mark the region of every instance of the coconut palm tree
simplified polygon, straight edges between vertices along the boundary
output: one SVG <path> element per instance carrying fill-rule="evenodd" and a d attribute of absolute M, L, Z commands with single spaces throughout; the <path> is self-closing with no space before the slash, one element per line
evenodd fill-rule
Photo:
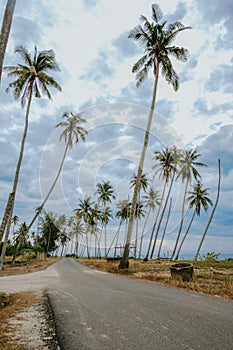
<path fill-rule="evenodd" d="M 19 226 L 18 236 L 16 242 L 17 242 L 12 261 L 12 265 L 15 265 L 17 255 L 21 246 L 25 240 L 27 235 L 27 226 L 25 222 Z"/>
<path fill-rule="evenodd" d="M 40 213 L 44 207 L 54 188 L 60 175 L 69 149 L 73 147 L 74 141 L 77 145 L 80 139 L 85 142 L 85 137 L 88 131 L 80 125 L 87 122 L 85 119 L 81 118 L 81 114 L 75 114 L 71 112 L 65 112 L 62 117 L 66 121 L 63 121 L 57 124 L 56 127 L 60 127 L 64 129 L 60 136 L 60 140 L 64 139 L 66 144 L 61 162 L 56 176 L 49 190 L 42 203 L 38 208 L 33 218 L 28 226 L 29 231 Z"/>
<path fill-rule="evenodd" d="M 143 173 L 142 173 L 140 181 L 140 185 L 138 197 L 138 201 L 136 207 L 135 215 L 136 221 L 136 233 L 134 251 L 134 257 L 136 258 L 137 245 L 138 239 L 138 230 L 139 218 L 143 216 L 144 216 L 144 213 L 142 216 L 142 211 L 141 213 L 138 211 L 142 210 L 143 203 L 142 205 L 141 200 L 141 190 L 143 189 L 144 193 L 145 192 L 148 186 L 148 182 L 147 175 Z M 133 178 L 131 181 L 131 188 L 135 187 L 136 185 L 137 177 L 135 173 L 133 176 Z M 140 202 L 140 206 L 139 204 Z"/>
<path fill-rule="evenodd" d="M 137 255 L 137 249 L 138 233 L 138 228 L 139 220 L 144 217 L 145 217 L 145 213 L 144 206 L 142 201 L 138 201 L 136 205 L 135 215 L 136 219 L 136 234 L 134 246 L 134 259 L 136 259 Z"/>
<path fill-rule="evenodd" d="M 86 197 L 82 200 L 83 199 L 79 199 L 79 207 L 76 209 L 74 209 L 76 216 L 79 219 L 83 218 L 85 225 L 86 242 L 86 246 L 88 258 L 90 258 L 90 254 L 88 240 L 89 226 L 92 216 L 92 206 L 94 202 L 90 199 L 92 198 L 90 197 L 84 196 Z"/>
<path fill-rule="evenodd" d="M 14 97 L 17 99 L 21 98 L 21 104 L 23 108 L 27 101 L 24 130 L 20 150 L 19 157 L 17 162 L 15 174 L 11 193 L 10 193 L 3 217 L 0 229 L 0 242 L 8 225 L 6 235 L 9 235 L 10 225 L 13 212 L 17 188 L 21 165 L 23 158 L 24 150 L 28 128 L 30 108 L 33 96 L 40 98 L 43 93 L 50 99 L 53 99 L 48 88 L 53 87 L 60 91 L 61 91 L 61 87 L 54 79 L 54 78 L 47 74 L 50 71 L 58 71 L 59 67 L 55 60 L 54 50 L 42 51 L 38 53 L 36 47 L 32 58 L 26 48 L 20 46 L 16 48 L 15 52 L 19 54 L 25 64 L 19 64 L 16 66 L 8 66 L 4 68 L 8 72 L 8 77 L 17 79 L 9 84 L 7 91 L 8 93 L 12 88 Z"/>
<path fill-rule="evenodd" d="M 100 243 L 101 237 L 102 236 L 98 235 L 100 231 L 98 226 L 98 222 L 101 221 L 103 222 L 103 213 L 100 209 L 98 203 L 93 203 L 92 207 L 91 208 L 91 218 L 90 222 L 91 228 L 90 232 L 95 238 L 95 257 L 99 256 L 100 258 L 101 256 Z M 97 248 L 98 246 L 98 250 Z"/>
<path fill-rule="evenodd" d="M 19 221 L 19 217 L 16 215 L 15 214 L 12 218 L 11 223 L 13 224 L 12 229 L 12 234 L 14 234 L 14 230 L 16 225 L 18 225 Z"/>
<path fill-rule="evenodd" d="M 105 181 L 107 182 L 98 183 L 97 185 L 97 189 L 96 194 L 98 194 L 98 202 L 102 204 L 103 208 L 103 213 L 108 212 L 106 211 L 107 203 L 112 203 L 112 199 L 116 199 L 113 188 L 109 181 Z M 102 221 L 104 230 L 105 248 L 105 258 L 107 255 L 107 242 L 106 225 L 107 223 L 105 219 Z"/>
<path fill-rule="evenodd" d="M 193 191 L 188 192 L 189 195 L 186 200 L 189 204 L 189 208 L 192 209 L 194 206 L 194 210 L 190 221 L 185 234 L 184 235 L 176 254 L 175 260 L 178 260 L 182 246 L 190 230 L 192 223 L 194 219 L 195 215 L 200 216 L 201 209 L 203 206 L 203 209 L 207 212 L 209 208 L 209 205 L 213 206 L 213 204 L 212 200 L 208 197 L 209 193 L 208 192 L 209 188 L 203 188 L 202 182 L 198 181 L 196 185 L 193 187 Z"/>
<path fill-rule="evenodd" d="M 79 240 L 79 236 L 83 237 L 84 229 L 83 224 L 81 218 L 77 218 L 76 216 L 72 216 L 70 217 L 69 217 L 67 225 L 68 225 L 69 231 L 69 237 L 72 242 L 73 244 L 74 242 L 74 250 L 73 248 L 72 250 L 73 246 L 72 244 L 71 250 L 71 254 L 74 254 L 77 258 L 79 255 L 78 256 L 79 249 L 79 245 L 80 241 Z"/>
<path fill-rule="evenodd" d="M 210 225 L 212 221 L 214 214 L 218 204 L 220 194 L 221 176 L 221 166 L 220 159 L 218 159 L 218 183 L 217 194 L 214 206 L 213 207 L 210 217 L 204 232 L 197 250 L 194 260 L 197 260 L 198 257 L 203 243 Z"/>
<path fill-rule="evenodd" d="M 172 203 L 172 198 L 170 198 L 170 202 L 167 216 L 163 232 L 160 243 L 158 250 L 158 254 L 157 257 L 160 258 L 161 251 L 165 236 L 167 227 L 169 222 L 170 218 Z"/>
<path fill-rule="evenodd" d="M 140 260 L 141 256 L 143 241 L 145 229 L 149 219 L 151 212 L 153 212 L 155 210 L 156 206 L 159 206 L 161 201 L 160 197 L 159 196 L 159 191 L 155 190 L 153 187 L 149 187 L 149 188 L 146 193 L 143 197 L 144 201 L 144 206 L 145 208 L 149 208 L 146 219 L 144 223 L 144 224 L 141 236 L 139 254 L 139 258 Z"/>
<path fill-rule="evenodd" d="M 3 19 L 1 31 L 0 36 L 0 85 L 1 83 L 1 79 L 3 66 L 6 49 L 10 32 L 12 22 L 16 0 L 8 0 L 6 5 Z"/>
<path fill-rule="evenodd" d="M 115 241 L 116 241 L 115 246 L 114 253 L 114 257 L 116 257 L 116 250 L 118 246 L 119 237 L 120 233 L 121 227 L 124 221 L 128 221 L 127 220 L 129 216 L 131 202 L 130 204 L 128 200 L 120 200 L 117 204 L 116 206 L 118 210 L 117 210 L 116 214 L 115 214 L 117 218 L 120 218 L 119 226 L 118 227 L 115 235 L 109 247 L 107 254 L 108 257 L 108 255 Z"/>
<path fill-rule="evenodd" d="M 186 61 L 188 57 L 188 52 L 185 48 L 175 46 L 173 42 L 178 34 L 191 27 L 185 27 L 182 23 L 178 22 L 168 25 L 166 21 L 161 22 L 163 16 L 160 7 L 156 4 L 152 4 L 152 20 L 151 24 L 145 16 L 141 16 L 142 25 L 139 25 L 130 32 L 129 37 L 139 42 L 145 51 L 145 53 L 134 65 L 132 70 L 136 75 L 136 82 L 137 88 L 147 78 L 149 70 L 153 68 L 154 82 L 153 93 L 150 111 L 148 118 L 144 140 L 137 173 L 137 180 L 135 185 L 129 222 L 126 243 L 123 256 L 119 266 L 119 268 L 126 268 L 128 264 L 129 253 L 134 221 L 134 214 L 136 209 L 136 205 L 140 188 L 140 183 L 143 170 L 144 162 L 148 145 L 151 125 L 153 117 L 156 99 L 157 89 L 159 78 L 159 72 L 163 75 L 168 83 L 172 85 L 175 91 L 178 90 L 179 84 L 179 78 L 173 67 L 172 63 L 169 56 L 172 56 L 180 61 Z"/>
<path fill-rule="evenodd" d="M 150 251 L 154 236 L 154 234 L 159 216 L 161 210 L 163 206 L 163 212 L 160 218 L 160 226 L 162 221 L 163 215 L 167 206 L 163 205 L 164 200 L 165 192 L 170 179 L 172 179 L 171 184 L 169 190 L 171 190 L 171 187 L 174 179 L 174 175 L 176 170 L 176 163 L 172 149 L 173 148 L 167 148 L 164 150 L 160 151 L 156 151 L 154 152 L 155 156 L 154 159 L 155 159 L 157 163 L 153 166 L 153 169 L 155 169 L 155 174 L 158 174 L 159 178 L 163 179 L 164 181 L 163 189 L 159 207 L 157 212 L 156 215 L 152 230 L 146 255 L 143 261 L 147 261 L 149 257 Z M 158 234 L 158 229 L 154 241 L 153 247 L 155 247 L 156 242 Z M 152 257 L 153 253 L 154 249 L 153 248 L 151 255 Z M 166 203 L 168 199 L 168 195 L 166 200 L 165 205 Z M 170 194 L 170 191 L 168 191 L 168 194 Z"/>
<path fill-rule="evenodd" d="M 104 228 L 105 244 L 105 258 L 107 255 L 107 224 L 108 224 L 110 219 L 113 218 L 113 213 L 110 207 L 105 205 L 101 211 L 102 213 L 101 218 L 102 224 Z"/>
<path fill-rule="evenodd" d="M 166 187 L 166 182 L 168 182 L 170 176 L 170 186 L 169 186 L 167 194 L 160 217 L 157 227 L 153 245 L 150 258 L 152 259 L 154 252 L 159 232 L 162 222 L 167 206 L 168 201 L 170 196 L 171 190 L 174 182 L 175 176 L 177 173 L 180 162 L 181 156 L 181 151 L 174 146 L 172 148 L 168 149 L 167 150 L 166 154 L 167 158 L 165 157 L 165 179 L 165 184 L 164 184 Z M 161 155 L 158 152 L 158 157 L 157 159 L 158 161 Z M 163 161 L 163 155 L 160 161 L 164 162 Z"/>
<path fill-rule="evenodd" d="M 193 178 L 197 181 L 197 180 L 202 178 L 196 167 L 202 167 L 207 166 L 207 165 L 196 160 L 201 156 L 196 150 L 188 149 L 183 151 L 183 154 L 180 160 L 180 169 L 178 174 L 178 178 L 180 177 L 183 183 L 184 182 L 185 182 L 185 186 L 181 213 L 181 219 L 178 233 L 173 251 L 172 255 L 171 256 L 171 260 L 174 258 L 175 254 L 183 227 L 186 198 L 188 187 L 188 186 L 191 182 Z"/>

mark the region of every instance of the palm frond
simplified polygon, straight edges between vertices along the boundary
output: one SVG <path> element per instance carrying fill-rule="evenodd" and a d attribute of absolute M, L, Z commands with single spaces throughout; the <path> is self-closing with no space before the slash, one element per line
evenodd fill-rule
<path fill-rule="evenodd" d="M 161 10 L 159 5 L 155 3 L 155 4 L 152 5 L 152 20 L 154 20 L 158 25 L 158 22 L 162 19 L 163 15 L 162 10 Z"/>
<path fill-rule="evenodd" d="M 146 54 L 138 60 L 133 66 L 132 68 L 132 72 L 134 73 L 138 71 L 143 67 L 146 62 L 147 58 L 148 60 L 148 55 Z"/>
<path fill-rule="evenodd" d="M 188 29 L 192 29 L 192 27 L 188 26 L 183 26 L 183 27 L 174 31 L 167 31 L 166 36 L 166 45 L 170 45 L 175 39 L 178 34 L 183 31 Z"/>
<path fill-rule="evenodd" d="M 16 46 L 15 53 L 17 53 L 21 56 L 22 60 L 28 64 L 30 67 L 32 64 L 32 62 L 31 57 L 28 51 L 25 47 L 21 46 L 18 46 L 17 48 Z"/>
<path fill-rule="evenodd" d="M 166 48 L 167 52 L 176 58 L 177 60 L 185 62 L 189 57 L 189 51 L 186 49 L 182 47 L 178 47 L 174 46 L 172 47 L 168 47 Z"/>
<path fill-rule="evenodd" d="M 162 74 L 165 78 L 169 85 L 171 83 L 175 91 L 177 91 L 179 87 L 179 78 L 173 67 L 171 62 L 168 56 L 164 56 L 161 60 L 162 68 Z"/>

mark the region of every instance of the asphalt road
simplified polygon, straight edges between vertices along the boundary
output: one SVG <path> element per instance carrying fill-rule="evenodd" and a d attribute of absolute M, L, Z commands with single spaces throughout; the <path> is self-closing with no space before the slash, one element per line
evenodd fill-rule
<path fill-rule="evenodd" d="M 58 338 L 62 350 L 106 350 L 145 350 L 149 349 L 158 350 L 233 350 L 233 303 L 180 290 L 115 276 L 93 270 L 71 259 L 63 259 L 52 266 L 59 278 L 50 285 L 47 290 L 54 313 Z"/>

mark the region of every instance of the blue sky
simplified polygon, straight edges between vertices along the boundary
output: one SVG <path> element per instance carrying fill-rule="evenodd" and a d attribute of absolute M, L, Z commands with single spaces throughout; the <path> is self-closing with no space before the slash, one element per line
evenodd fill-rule
<path fill-rule="evenodd" d="M 65 111 L 82 112 L 87 121 L 88 136 L 85 144 L 80 144 L 69 153 L 60 181 L 46 209 L 69 215 L 78 204 L 78 198 L 85 194 L 92 195 L 98 182 L 108 179 L 113 183 L 118 199 L 123 199 L 129 195 L 129 180 L 137 165 L 152 94 L 153 80 L 152 76 L 137 90 L 135 83 L 135 78 L 131 71 L 132 66 L 143 53 L 138 45 L 127 38 L 129 31 L 138 24 L 141 13 L 150 18 L 152 2 L 140 0 L 55 0 L 28 1 L 17 0 L 13 22 L 4 65 L 18 64 L 19 60 L 13 49 L 18 45 L 25 45 L 31 53 L 35 45 L 41 50 L 54 49 L 61 71 L 54 75 L 62 87 L 61 94 L 53 90 L 53 102 L 44 99 L 33 100 L 30 116 L 30 125 L 15 206 L 15 214 L 19 216 L 21 222 L 30 220 L 51 182 L 61 158 L 64 146 L 59 140 L 59 132 L 53 129 Z M 233 128 L 232 78 L 233 74 L 233 4 L 231 0 L 193 0 L 181 1 L 157 0 L 169 22 L 178 20 L 194 29 L 181 33 L 175 44 L 189 48 L 190 56 L 188 63 L 173 63 L 180 78 L 180 88 L 177 93 L 160 78 L 155 116 L 145 168 L 147 173 L 151 174 L 153 151 L 175 144 L 184 147 L 196 148 L 201 155 L 200 161 L 209 165 L 201 171 L 204 186 L 209 188 L 210 197 L 215 201 L 217 182 L 217 159 L 221 158 L 222 172 L 221 196 L 218 207 L 202 251 L 213 251 L 233 254 L 232 212 L 233 178 L 232 142 Z M 0 145 L 1 149 L 0 165 L 0 208 L 2 213 L 6 199 L 11 187 L 22 134 L 25 112 L 11 94 L 4 93 L 9 81 L 4 73 L 0 95 L 2 106 L 0 113 L 1 125 Z M 179 195 L 176 200 L 165 246 L 167 250 L 171 249 L 175 239 L 183 186 L 177 186 Z M 195 224 L 185 247 L 186 251 L 195 251 L 208 218 L 205 214 Z M 6 1 L 1 1 L 0 12 L 2 17 Z M 156 187 L 162 186 L 157 180 Z M 190 213 L 186 212 L 187 222 Z"/>

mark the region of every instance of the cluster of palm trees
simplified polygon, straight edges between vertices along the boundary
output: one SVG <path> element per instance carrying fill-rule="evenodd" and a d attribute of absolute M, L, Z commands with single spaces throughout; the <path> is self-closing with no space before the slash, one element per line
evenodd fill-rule
<path fill-rule="evenodd" d="M 196 150 L 188 149 L 183 150 L 173 147 L 160 151 L 156 151 L 154 158 L 155 162 L 153 179 L 150 179 L 143 173 L 141 178 L 139 200 L 136 204 L 134 237 L 131 241 L 130 249 L 134 258 L 139 258 L 144 257 L 144 261 L 155 257 L 155 247 L 157 246 L 157 257 L 162 258 L 163 246 L 167 232 L 167 228 L 172 217 L 171 212 L 177 214 L 171 203 L 177 201 L 178 194 L 174 185 L 178 183 L 183 189 L 182 199 L 178 213 L 180 216 L 176 241 L 170 255 L 170 259 L 178 259 L 185 240 L 196 217 L 200 216 L 202 208 L 206 213 L 213 203 L 209 197 L 208 188 L 204 188 L 201 176 L 197 168 L 206 166 L 197 159 L 201 156 Z M 97 183 L 96 199 L 86 196 L 82 199 L 79 199 L 79 206 L 74 210 L 75 216 L 79 223 L 81 235 L 85 237 L 85 243 L 80 244 L 88 257 L 92 255 L 97 257 L 106 256 L 114 251 L 114 256 L 118 255 L 120 248 L 125 247 L 126 237 L 132 205 L 128 198 L 115 202 L 116 195 L 110 182 Z M 116 218 L 119 219 L 119 225 L 113 233 L 113 227 L 117 226 L 112 224 L 108 233 L 107 229 L 107 225 L 111 220 L 115 222 Z M 159 184 L 161 179 L 164 183 L 161 192 L 153 187 L 155 183 Z M 136 179 L 136 175 L 133 175 L 131 182 L 131 187 L 135 187 Z M 188 210 L 193 212 L 189 222 L 187 222 L 190 216 Z M 91 253 L 91 246 L 95 247 L 94 252 Z M 91 244 L 92 236 L 95 243 Z M 123 222 L 125 225 L 122 229 Z"/>
<path fill-rule="evenodd" d="M 52 98 L 49 88 L 51 87 L 61 91 L 61 88 L 54 78 L 47 73 L 51 71 L 59 71 L 59 67 L 55 59 L 55 54 L 53 50 L 42 51 L 38 52 L 36 46 L 32 57 L 25 47 L 19 45 L 15 51 L 21 58 L 24 64 L 20 63 L 16 66 L 7 66 L 3 69 L 8 72 L 8 77 L 14 79 L 7 88 L 7 92 L 13 90 L 13 94 L 16 99 L 20 99 L 22 107 L 26 106 L 26 110 L 24 128 L 18 160 L 16 166 L 12 189 L 7 202 L 0 228 L 0 242 L 3 242 L 0 265 L 0 269 L 3 269 L 7 242 L 9 238 L 11 222 L 13 214 L 15 201 L 19 178 L 29 126 L 29 113 L 33 97 L 40 98 L 43 94 L 51 100 Z M 58 171 L 50 188 L 42 203 L 38 208 L 35 215 L 27 227 L 27 232 L 31 228 L 36 219 L 44 207 L 59 178 L 68 150 L 73 147 L 73 143 L 78 143 L 80 139 L 84 141 L 87 133 L 86 129 L 81 126 L 87 121 L 81 117 L 81 113 L 77 114 L 70 112 L 64 112 L 62 117 L 64 121 L 59 123 L 55 126 L 63 129 L 59 140 L 64 139 L 66 144 L 65 150 Z"/>
<path fill-rule="evenodd" d="M 148 180 L 143 172 L 144 162 L 148 145 L 151 126 L 153 119 L 160 73 L 176 92 L 179 87 L 179 78 L 172 65 L 171 57 L 181 61 L 186 61 L 189 55 L 188 50 L 174 45 L 174 41 L 179 33 L 190 28 L 179 22 L 168 24 L 163 18 L 162 12 L 158 4 L 152 4 L 152 23 L 143 15 L 140 19 L 141 23 L 130 32 L 128 37 L 140 43 L 145 53 L 134 65 L 132 70 L 136 75 L 136 84 L 138 88 L 147 77 L 151 68 L 153 72 L 154 82 L 151 107 L 147 122 L 145 135 L 137 173 L 131 182 L 133 189 L 132 201 L 126 199 L 116 204 L 116 215 L 120 220 L 119 227 L 116 232 L 112 243 L 107 248 L 107 225 L 113 216 L 113 211 L 110 206 L 115 197 L 112 185 L 108 182 L 98 183 L 96 192 L 97 202 L 93 201 L 90 197 L 80 199 L 78 208 L 74 210 L 75 218 L 70 225 L 70 231 L 75 235 L 79 235 L 79 230 L 85 233 L 86 244 L 81 245 L 86 249 L 86 255 L 90 256 L 91 237 L 95 235 L 96 245 L 96 257 L 101 255 L 101 243 L 104 239 L 104 255 L 107 256 L 112 245 L 116 247 L 120 241 L 124 249 L 122 258 L 119 268 L 124 268 L 128 266 L 128 260 L 133 241 L 134 258 L 142 256 L 143 241 L 153 214 L 155 216 L 147 246 L 145 260 L 154 256 L 156 246 L 159 242 L 158 256 L 160 256 L 171 214 L 173 205 L 172 190 L 175 182 L 179 180 L 184 184 L 184 190 L 181 208 L 179 227 L 171 257 L 177 259 L 196 215 L 199 216 L 202 208 L 206 211 L 212 202 L 208 197 L 208 189 L 203 188 L 200 175 L 196 167 L 201 167 L 205 165 L 197 161 L 200 155 L 194 150 L 179 150 L 175 147 L 155 152 L 155 174 L 164 181 L 162 192 L 155 190 L 152 186 L 148 186 Z M 9 78 L 13 79 L 7 88 L 7 92 L 12 90 L 15 98 L 21 100 L 22 107 L 26 107 L 24 130 L 13 182 L 12 189 L 9 195 L 0 228 L 0 243 L 3 241 L 0 268 L 3 268 L 6 247 L 9 237 L 12 220 L 17 189 L 27 136 L 29 123 L 29 114 L 33 98 L 40 98 L 44 95 L 51 100 L 50 87 L 61 92 L 61 87 L 58 83 L 49 73 L 59 71 L 59 67 L 55 59 L 55 54 L 53 50 L 47 50 L 38 52 L 36 46 L 32 56 L 24 46 L 18 46 L 15 51 L 21 58 L 22 62 L 15 66 L 5 67 Z M 85 141 L 87 130 L 81 126 L 85 121 L 80 113 L 64 112 L 62 121 L 56 126 L 63 128 L 61 139 L 65 139 L 66 147 L 59 168 L 50 189 L 30 222 L 26 227 L 24 234 L 28 232 L 43 209 L 59 178 L 68 150 L 81 140 Z M 189 224 L 185 224 L 185 210 L 188 205 L 195 210 Z M 217 198 L 210 219 L 212 219 L 218 202 L 220 185 L 220 161 L 219 163 L 219 181 Z M 123 222 L 127 223 L 124 239 L 120 239 L 121 226 Z M 145 216 L 143 228 L 139 235 L 139 221 Z M 15 1 L 9 0 L 9 4 L 13 5 L 11 13 L 12 19 Z M 7 39 L 2 31 L 0 39 L 4 39 L 6 45 Z M 63 246 L 66 246 L 66 237 L 64 233 Z M 163 231 L 160 241 L 158 239 L 162 227 Z M 209 223 L 203 235 L 203 240 L 209 226 Z M 189 191 L 189 185 L 193 185 L 193 190 Z M 78 244 L 76 239 L 76 252 L 78 252 Z"/>

